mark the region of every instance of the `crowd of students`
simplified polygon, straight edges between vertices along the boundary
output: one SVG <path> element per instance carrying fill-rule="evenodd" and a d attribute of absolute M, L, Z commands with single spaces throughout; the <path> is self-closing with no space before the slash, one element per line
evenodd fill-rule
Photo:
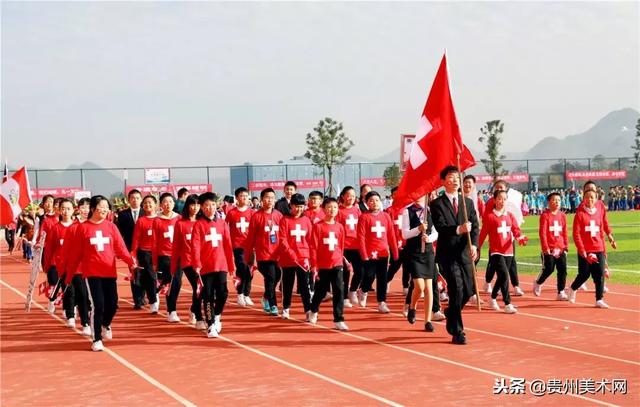
<path fill-rule="evenodd" d="M 269 187 L 261 191 L 258 204 L 253 202 L 246 187 L 236 189 L 233 199 L 220 199 L 211 191 L 197 196 L 181 190 L 177 201 L 171 193 L 144 196 L 136 189 L 127 193 L 128 208 L 113 213 L 108 199 L 99 195 L 78 202 L 46 196 L 42 200 L 40 217 L 32 205 L 18 221 L 17 233 L 22 239 L 26 259 L 32 246 L 43 249 L 43 266 L 49 286 L 59 288 L 50 297 L 49 312 L 55 312 L 57 291 L 63 291 L 63 308 L 68 327 L 75 327 L 78 314 L 83 334 L 93 337 L 92 350 L 103 350 L 103 341 L 113 339 L 112 322 L 118 306 L 116 257 L 128 265 L 133 308 L 158 313 L 163 296 L 169 323 L 181 322 L 177 305 L 184 275 L 192 288 L 189 323 L 212 339 L 222 332 L 222 315 L 229 296 L 228 281 L 232 281 L 238 306 L 253 307 L 252 289 L 255 270 L 263 276 L 264 292 L 259 302 L 266 315 L 288 319 L 298 311 L 308 323 L 316 324 L 323 301 L 331 300 L 335 328 L 346 332 L 345 309 L 366 306 L 373 291 L 379 313 L 390 313 L 387 298 L 389 284 L 400 269 L 405 302 L 403 313 L 411 324 L 415 323 L 417 304 L 424 297 L 424 330 L 434 332 L 433 321 L 447 320 L 447 330 L 456 344 L 466 344 L 460 312 L 467 301 L 482 302 L 464 275 L 471 261 L 478 262 L 484 244 L 488 241 L 488 261 L 484 288 L 490 295 L 492 309 L 499 310 L 498 293 L 502 296 L 505 314 L 518 312 L 510 298 L 510 282 L 516 296 L 523 295 L 517 273 L 516 244 L 527 245 L 528 239 L 519 228 L 523 220 L 521 209 L 507 201 L 508 183 L 499 180 L 493 186 L 490 200 L 477 193 L 473 175 L 460 180 L 456 167 L 448 167 L 440 174 L 446 190 L 417 199 L 406 208 L 384 207 L 383 199 L 368 185 L 344 188 L 336 199 L 314 190 L 307 197 L 298 193 L 294 182 L 286 182 L 282 199 L 276 201 L 276 192 Z M 595 284 L 596 307 L 608 308 L 603 299 L 606 260 L 605 237 L 616 248 L 604 203 L 598 199 L 595 183 L 587 182 L 583 189 L 584 199 L 577 208 L 572 233 L 578 257 L 578 275 L 567 290 L 568 227 L 560 193 L 548 193 L 540 222 L 542 269 L 532 292 L 538 297 L 547 278 L 557 269 L 557 300 L 575 302 L 577 291 L 590 276 Z M 448 301 L 448 308 L 443 314 L 440 303 Z M 293 303 L 294 287 L 300 304 Z M 450 260 L 459 255 L 459 265 Z"/>

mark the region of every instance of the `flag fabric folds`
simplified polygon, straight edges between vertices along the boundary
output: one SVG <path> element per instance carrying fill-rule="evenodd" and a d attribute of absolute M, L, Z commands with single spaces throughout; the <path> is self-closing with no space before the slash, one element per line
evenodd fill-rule
<path fill-rule="evenodd" d="M 0 212 L 0 225 L 7 225 L 11 223 L 17 218 L 20 213 L 31 201 L 30 189 L 26 167 L 22 167 L 10 177 L 8 177 L 7 181 L 2 183 L 0 195 L 1 195 Z"/>

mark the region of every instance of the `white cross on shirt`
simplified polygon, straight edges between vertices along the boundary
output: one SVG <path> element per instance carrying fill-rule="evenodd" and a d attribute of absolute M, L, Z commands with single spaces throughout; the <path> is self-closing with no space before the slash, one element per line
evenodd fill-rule
<path fill-rule="evenodd" d="M 351 230 L 355 230 L 355 227 L 358 223 L 358 219 L 353 216 L 353 214 L 349 214 L 349 215 L 346 221 L 344 222 L 348 225 Z"/>
<path fill-rule="evenodd" d="M 559 236 L 561 231 L 562 231 L 562 228 L 556 219 L 554 222 L 553 226 L 550 226 L 549 229 L 550 232 L 553 232 L 554 236 Z"/>
<path fill-rule="evenodd" d="M 60 246 L 62 246 L 64 242 L 64 239 L 60 239 Z"/>
<path fill-rule="evenodd" d="M 210 233 L 209 235 L 205 235 L 205 241 L 211 241 L 212 248 L 213 247 L 218 247 L 219 243 L 222 239 L 222 235 L 217 233 L 217 231 L 215 227 L 211 227 L 210 229 Z"/>
<path fill-rule="evenodd" d="M 329 251 L 334 251 L 337 244 L 338 244 L 338 240 L 335 236 L 335 232 L 331 231 L 330 230 L 328 238 L 323 238 L 323 243 L 329 246 Z"/>
<path fill-rule="evenodd" d="M 296 237 L 296 242 L 301 242 L 302 239 L 301 238 L 305 236 L 307 232 L 304 230 L 302 230 L 300 224 L 296 224 L 296 225 L 295 229 L 290 231 L 290 235 Z"/>
<path fill-rule="evenodd" d="M 90 244 L 95 245 L 96 245 L 96 249 L 99 253 L 100 252 L 104 251 L 104 246 L 110 242 L 110 238 L 108 236 L 104 237 L 101 230 L 97 230 L 96 232 L 96 236 L 91 238 L 90 239 Z"/>
<path fill-rule="evenodd" d="M 402 222 L 403 216 L 401 213 L 394 222 L 400 231 L 402 228 Z"/>
<path fill-rule="evenodd" d="M 173 225 L 169 225 L 168 227 L 168 231 L 163 234 L 163 237 L 167 238 L 171 241 L 169 242 L 173 242 L 174 231 L 174 227 Z"/>
<path fill-rule="evenodd" d="M 270 234 L 274 234 L 279 231 L 279 227 L 278 225 L 274 225 L 270 227 L 268 226 L 270 225 L 266 225 L 264 229 L 264 230 Z"/>
<path fill-rule="evenodd" d="M 192 236 L 191 234 L 186 234 L 185 236 L 187 241 L 190 241 Z"/>
<path fill-rule="evenodd" d="M 372 251 L 371 256 L 372 259 L 378 259 L 378 252 L 376 251 Z"/>
<path fill-rule="evenodd" d="M 371 227 L 371 232 L 372 232 L 376 233 L 376 237 L 379 238 L 381 238 L 383 233 L 386 231 L 386 228 L 381 225 L 380 221 L 376 221 L 376 225 L 375 227 Z"/>
<path fill-rule="evenodd" d="M 585 227 L 585 231 L 590 232 L 590 236 L 595 238 L 600 230 L 600 227 L 598 226 L 594 220 L 590 220 L 590 225 Z"/>
<path fill-rule="evenodd" d="M 504 240 L 505 239 L 506 239 L 508 235 L 511 230 L 511 226 L 507 226 L 506 223 L 507 222 L 503 220 L 502 222 L 501 220 L 501 226 L 497 228 L 498 233 L 501 233 Z"/>
<path fill-rule="evenodd" d="M 249 225 L 250 224 L 246 221 L 245 217 L 241 217 L 239 222 L 236 223 L 236 227 L 244 234 Z"/>

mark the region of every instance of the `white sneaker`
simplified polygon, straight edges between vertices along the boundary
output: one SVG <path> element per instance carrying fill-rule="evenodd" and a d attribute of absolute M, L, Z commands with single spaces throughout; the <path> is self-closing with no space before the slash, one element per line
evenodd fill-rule
<path fill-rule="evenodd" d="M 439 298 L 440 302 L 448 302 L 449 300 L 448 294 L 446 292 L 443 292 L 439 293 Z M 423 298 L 423 294 L 424 295 L 422 292 L 421 298 Z"/>
<path fill-rule="evenodd" d="M 195 315 L 194 313 L 190 313 L 189 321 L 189 325 L 190 323 L 191 325 L 196 324 L 197 320 Z"/>
<path fill-rule="evenodd" d="M 222 329 L 221 316 L 222 315 L 215 315 L 214 318 L 214 322 L 213 326 L 217 332 L 218 333 L 220 333 Z"/>
<path fill-rule="evenodd" d="M 390 311 L 386 303 L 386 302 L 382 301 L 384 302 L 380 302 L 378 306 L 378 311 L 385 314 L 390 312 Z"/>
<path fill-rule="evenodd" d="M 287 308 L 286 308 L 282 310 L 282 316 L 281 314 L 282 319 L 288 320 L 290 317 L 290 310 Z"/>
<path fill-rule="evenodd" d="M 542 289 L 542 285 L 538 284 L 535 281 L 533 287 L 533 292 L 535 296 L 540 297 Z"/>
<path fill-rule="evenodd" d="M 198 330 L 207 330 L 207 325 L 205 321 L 203 320 L 199 321 L 197 321 L 195 325 L 195 329 Z"/>
<path fill-rule="evenodd" d="M 245 305 L 250 307 L 254 306 L 254 303 L 249 296 L 244 296 Z"/>
<path fill-rule="evenodd" d="M 54 314 L 55 310 L 55 305 L 53 301 L 49 301 L 47 308 L 47 310 L 50 314 Z"/>
<path fill-rule="evenodd" d="M 474 294 L 469 300 L 469 303 L 473 305 L 477 305 L 478 301 L 478 299 L 477 295 Z M 480 304 L 484 304 L 484 302 L 481 298 L 480 300 Z"/>
<path fill-rule="evenodd" d="M 576 301 L 577 291 L 572 290 L 574 289 L 569 288 L 569 290 L 568 299 L 570 303 L 575 303 Z"/>
<path fill-rule="evenodd" d="M 310 323 L 315 325 L 317 322 L 318 317 L 318 313 L 316 312 L 311 312 L 310 316 L 309 317 L 309 321 Z"/>
<path fill-rule="evenodd" d="M 69 318 L 66 323 L 66 326 L 73 329 L 74 327 L 75 329 L 75 319 L 73 318 Z"/>
<path fill-rule="evenodd" d="M 483 288 L 485 292 L 486 293 L 491 294 L 492 290 L 492 285 L 489 281 L 489 283 L 485 282 Z"/>
<path fill-rule="evenodd" d="M 408 290 L 410 289 L 407 288 L 403 288 L 403 296 L 407 297 L 405 296 L 408 294 Z"/>
<path fill-rule="evenodd" d="M 150 313 L 155 314 L 157 314 L 159 309 L 159 301 L 154 302 L 156 303 L 151 304 L 150 309 Z"/>
<path fill-rule="evenodd" d="M 607 305 L 603 300 L 599 300 L 595 302 L 595 307 L 599 308 L 608 309 L 609 307 L 608 303 Z"/>
<path fill-rule="evenodd" d="M 207 332 L 207 337 L 210 338 L 215 338 L 219 337 L 219 334 L 214 325 L 209 326 Z"/>
<path fill-rule="evenodd" d="M 105 350 L 104 349 L 104 346 L 102 342 L 103 341 L 96 341 L 92 343 L 91 347 L 92 351 L 96 352 Z"/>
<path fill-rule="evenodd" d="M 588 287 L 586 283 L 583 283 L 579 288 L 578 290 L 588 291 Z"/>
<path fill-rule="evenodd" d="M 360 307 L 365 308 L 367 303 L 367 299 L 368 293 L 364 293 L 363 291 L 360 296 L 359 303 Z"/>
<path fill-rule="evenodd" d="M 113 333 L 111 328 L 109 327 L 102 327 L 102 338 L 105 340 L 112 340 L 113 336 Z"/>
<path fill-rule="evenodd" d="M 403 308 L 402 315 L 405 317 L 407 317 L 409 308 L 409 304 L 404 303 Z"/>
<path fill-rule="evenodd" d="M 498 304 L 496 299 L 491 299 L 490 304 L 491 308 L 496 311 L 499 311 L 500 309 L 499 305 Z"/>
<path fill-rule="evenodd" d="M 167 317 L 167 321 L 171 323 L 176 323 L 181 321 L 181 320 L 177 314 L 177 311 L 171 311 Z"/>
<path fill-rule="evenodd" d="M 511 304 L 509 304 L 504 307 L 504 312 L 508 314 L 513 314 L 517 313 L 517 309 Z"/>
<path fill-rule="evenodd" d="M 337 330 L 344 331 L 348 331 L 349 329 L 345 322 L 344 321 L 340 321 L 335 323 L 335 327 Z"/>
<path fill-rule="evenodd" d="M 603 289 L 603 293 L 607 293 L 609 290 L 607 286 L 605 285 L 607 284 L 604 284 Z"/>
<path fill-rule="evenodd" d="M 355 291 L 350 291 L 348 295 L 348 298 L 352 306 L 356 304 L 358 304 L 358 299 L 357 292 Z"/>
<path fill-rule="evenodd" d="M 558 293 L 556 299 L 558 301 L 568 301 L 569 298 L 565 292 L 566 291 L 562 291 Z"/>
<path fill-rule="evenodd" d="M 307 311 L 305 314 L 305 322 L 310 322 L 310 318 L 312 313 L 311 311 Z"/>
<path fill-rule="evenodd" d="M 348 299 L 344 299 L 343 304 L 345 309 L 346 308 L 352 308 L 353 306 L 350 300 Z"/>
<path fill-rule="evenodd" d="M 524 295 L 524 291 L 518 286 L 515 286 L 514 289 L 514 296 L 522 296 Z"/>
<path fill-rule="evenodd" d="M 91 336 L 92 334 L 91 329 L 89 325 L 86 325 L 82 327 L 82 335 L 85 336 Z"/>
<path fill-rule="evenodd" d="M 238 294 L 237 299 L 237 304 L 240 306 L 246 306 L 246 304 L 245 299 L 243 294 Z"/>
<path fill-rule="evenodd" d="M 432 321 L 441 321 L 446 319 L 446 317 L 442 311 L 438 311 L 432 314 Z"/>

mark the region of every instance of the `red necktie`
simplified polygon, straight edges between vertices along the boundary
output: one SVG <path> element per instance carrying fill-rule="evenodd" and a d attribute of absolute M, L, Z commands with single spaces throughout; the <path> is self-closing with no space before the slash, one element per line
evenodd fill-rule
<path fill-rule="evenodd" d="M 453 205 L 454 213 L 457 217 L 458 214 L 458 210 L 457 199 L 455 196 L 453 199 Z"/>

